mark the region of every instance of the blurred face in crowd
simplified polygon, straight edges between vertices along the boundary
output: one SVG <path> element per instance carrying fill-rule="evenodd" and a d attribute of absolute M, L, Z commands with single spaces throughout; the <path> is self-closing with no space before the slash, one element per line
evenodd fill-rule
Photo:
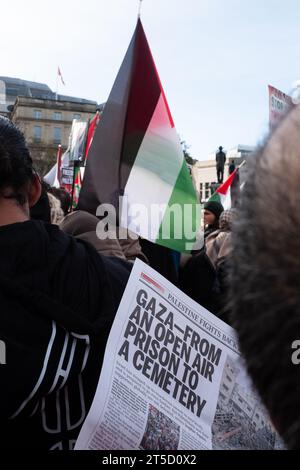
<path fill-rule="evenodd" d="M 204 211 L 204 226 L 209 225 L 214 225 L 214 224 L 216 221 L 216 217 L 213 213 L 206 209 Z"/>

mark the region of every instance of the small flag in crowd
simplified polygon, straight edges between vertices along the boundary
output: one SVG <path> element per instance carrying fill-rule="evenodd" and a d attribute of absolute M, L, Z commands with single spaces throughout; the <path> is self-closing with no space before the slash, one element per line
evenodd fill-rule
<path fill-rule="evenodd" d="M 60 187 L 61 179 L 61 174 L 62 156 L 62 147 L 59 143 L 57 151 L 57 156 L 56 171 L 55 178 L 52 186 L 59 188 Z"/>
<path fill-rule="evenodd" d="M 59 65 L 58 68 L 58 75 L 60 78 L 63 85 L 65 85 L 65 82 L 64 82 L 62 74 Z"/>
<path fill-rule="evenodd" d="M 91 144 L 93 140 L 94 134 L 99 121 L 101 115 L 100 114 L 98 110 L 97 112 L 93 119 L 90 121 L 87 135 L 85 153 L 85 160 L 87 159 Z"/>
<path fill-rule="evenodd" d="M 74 188 L 72 200 L 72 208 L 74 209 L 77 207 L 79 196 L 81 189 L 82 184 L 81 175 L 80 166 L 75 166 L 74 171 Z"/>
<path fill-rule="evenodd" d="M 72 163 L 70 160 L 70 149 L 72 134 L 72 129 L 69 138 L 69 146 L 65 153 L 61 156 L 61 146 L 58 147 L 57 162 L 43 178 L 50 186 L 60 187 L 64 187 L 67 191 L 71 193 L 73 174 L 73 168 Z M 100 118 L 101 114 L 97 112 L 91 121 L 89 125 L 85 149 L 83 150 L 84 154 L 86 160 L 93 137 L 96 128 Z M 82 181 L 84 174 L 85 167 L 81 167 L 81 181 Z M 64 170 L 67 175 L 65 179 L 63 176 Z"/>
<path fill-rule="evenodd" d="M 197 198 L 170 111 L 140 19 L 138 19 L 135 31 L 103 112 L 91 145 L 78 205 L 79 209 L 85 210 L 95 214 L 100 203 L 110 203 L 117 207 L 120 195 L 127 204 L 121 203 L 120 225 L 149 240 L 179 251 L 186 251 L 187 241 L 195 240 L 200 221 L 200 214 Z M 163 208 L 157 217 L 135 221 L 131 209 L 139 206 L 146 210 L 148 217 L 154 205 Z M 179 211 L 173 216 L 175 206 Z"/>
<path fill-rule="evenodd" d="M 58 174 L 61 178 L 61 173 L 62 167 L 66 167 L 69 166 L 69 150 L 67 150 L 61 157 L 58 152 L 57 155 L 57 162 L 49 171 L 43 178 L 43 180 L 51 186 L 59 187 L 58 178 Z M 58 170 L 58 163 L 60 163 L 60 170 Z M 58 151 L 59 153 L 59 148 Z"/>
<path fill-rule="evenodd" d="M 209 199 L 209 201 L 216 201 L 221 203 L 225 210 L 229 209 L 235 206 L 237 201 L 239 190 L 239 174 L 238 172 L 239 168 L 236 168 L 232 174 L 230 174 L 226 181 L 219 186 L 215 192 Z"/>

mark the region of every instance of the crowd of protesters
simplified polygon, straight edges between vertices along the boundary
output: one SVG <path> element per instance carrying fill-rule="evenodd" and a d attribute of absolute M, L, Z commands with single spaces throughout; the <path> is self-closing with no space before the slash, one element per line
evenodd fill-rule
<path fill-rule="evenodd" d="M 209 200 L 204 206 L 204 246 L 178 262 L 178 253 L 144 240 L 127 237 L 99 240 L 96 234 L 98 218 L 83 211 L 70 211 L 71 198 L 64 189 L 51 188 L 41 181 L 35 170 L 23 134 L 7 119 L 0 116 L 0 289 L 1 315 L 0 332 L 7 348 L 8 366 L 0 368 L 1 380 L 0 421 L 5 430 L 1 438 L 3 448 L 72 449 L 95 393 L 107 338 L 135 259 L 140 258 L 166 277 L 202 306 L 236 328 L 249 371 L 270 413 L 274 423 L 290 448 L 300 448 L 300 419 L 298 415 L 298 370 L 291 362 L 291 343 L 300 335 L 298 247 L 299 243 L 298 197 L 300 111 L 298 107 L 289 113 L 252 160 L 245 189 L 238 209 L 225 210 L 219 202 Z"/>
<path fill-rule="evenodd" d="M 61 218 L 60 206 L 41 182 L 36 172 L 22 133 L 7 119 L 0 117 L 0 290 L 1 313 L 0 335 L 6 346 L 7 365 L 0 367 L 1 381 L 0 420 L 1 424 L 1 448 L 72 449 L 95 393 L 107 338 L 130 273 L 132 264 L 117 256 L 102 256 L 85 239 L 65 234 L 57 225 L 48 223 L 51 218 L 58 224 Z"/>

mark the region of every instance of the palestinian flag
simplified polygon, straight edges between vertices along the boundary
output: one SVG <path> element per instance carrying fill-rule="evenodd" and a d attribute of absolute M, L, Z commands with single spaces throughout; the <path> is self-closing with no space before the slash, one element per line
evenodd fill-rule
<path fill-rule="evenodd" d="M 225 210 L 229 209 L 232 207 L 236 206 L 238 200 L 239 194 L 239 174 L 238 172 L 239 168 L 236 168 L 233 173 L 229 175 L 228 179 L 218 187 L 214 194 L 209 198 L 209 201 L 216 201 L 221 203 Z"/>
<path fill-rule="evenodd" d="M 59 145 L 57 155 L 57 162 L 43 178 L 50 186 L 58 187 L 62 187 L 66 189 L 71 195 L 72 191 L 72 184 L 74 172 L 73 171 L 73 167 L 70 161 L 70 149 L 69 147 L 63 155 L 61 155 L 61 145 Z M 86 143 L 84 152 L 84 156 L 85 160 L 87 159 L 91 143 L 92 142 L 96 127 L 97 127 L 101 115 L 97 110 L 97 112 L 89 124 L 87 135 Z M 82 181 L 84 174 L 85 167 L 80 167 L 81 181 Z M 66 178 L 63 172 L 67 172 L 67 183 L 65 180 Z M 70 136 L 69 139 L 70 142 Z M 78 195 L 79 198 L 79 192 Z"/>
<path fill-rule="evenodd" d="M 75 166 L 74 169 L 74 184 L 72 196 L 72 208 L 74 209 L 77 207 L 78 203 L 79 196 L 81 189 L 82 185 L 81 174 L 81 169 L 79 166 Z"/>
<path fill-rule="evenodd" d="M 92 141 L 93 139 L 96 128 L 99 122 L 100 116 L 100 114 L 97 110 L 96 114 L 92 120 L 90 121 L 88 130 L 86 143 L 85 154 L 85 160 L 87 159 Z"/>
<path fill-rule="evenodd" d="M 100 203 L 110 203 L 119 209 L 119 225 L 126 228 L 149 240 L 179 251 L 187 251 L 195 240 L 195 235 L 200 224 L 200 214 L 197 197 L 168 105 L 156 68 L 140 19 L 139 19 L 133 36 L 98 125 L 90 148 L 78 208 L 95 214 Z M 124 196 L 119 206 L 119 196 Z"/>

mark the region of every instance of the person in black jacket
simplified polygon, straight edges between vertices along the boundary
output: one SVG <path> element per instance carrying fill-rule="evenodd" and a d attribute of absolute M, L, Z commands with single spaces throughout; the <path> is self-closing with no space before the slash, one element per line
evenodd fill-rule
<path fill-rule="evenodd" d="M 228 174 L 231 175 L 235 170 L 236 169 L 235 165 L 234 160 L 231 160 L 231 164 L 230 162 L 228 169 Z"/>
<path fill-rule="evenodd" d="M 99 377 L 106 342 L 117 309 L 129 275 L 130 266 L 125 261 L 101 256 L 86 242 L 72 238 L 57 227 L 39 220 L 29 220 L 29 210 L 39 199 L 41 192 L 40 180 L 33 168 L 31 159 L 22 133 L 6 118 L 0 117 L 0 301 L 1 305 L 0 332 L 1 345 L 5 344 L 6 364 L 0 364 L 1 399 L 0 404 L 1 448 L 72 449 L 92 401 Z"/>
<path fill-rule="evenodd" d="M 226 156 L 224 152 L 223 153 L 223 148 L 221 145 L 219 148 L 219 152 L 216 153 L 216 163 L 217 179 L 219 184 L 223 183 L 224 171 L 224 167 L 226 160 Z"/>

